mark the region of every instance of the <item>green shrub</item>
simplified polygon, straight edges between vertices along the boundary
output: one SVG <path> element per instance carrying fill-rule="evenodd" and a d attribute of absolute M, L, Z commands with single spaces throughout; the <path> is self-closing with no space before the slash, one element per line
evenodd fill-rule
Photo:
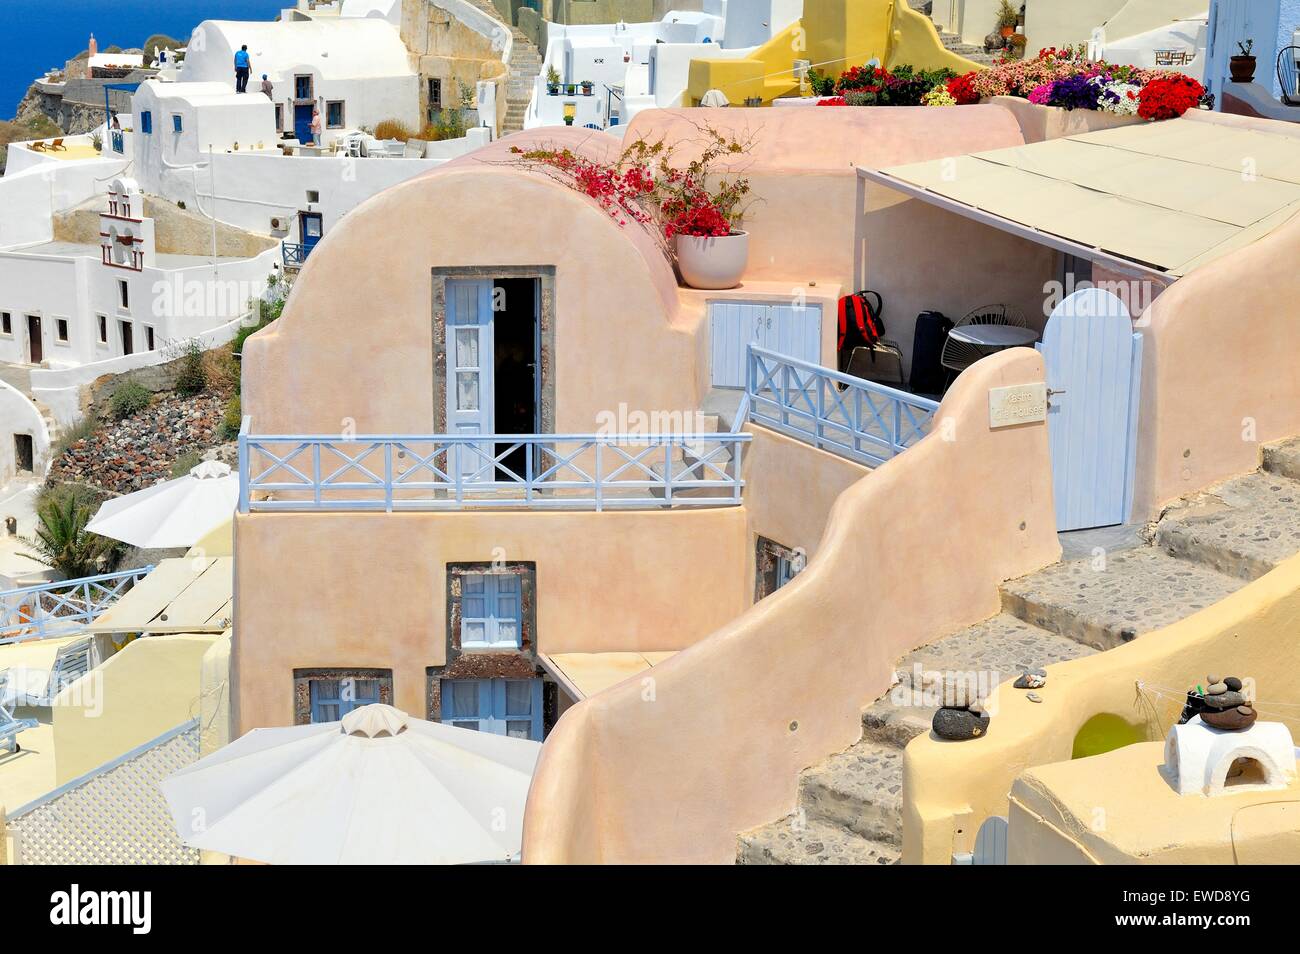
<path fill-rule="evenodd" d="M 208 384 L 207 371 L 204 364 L 204 354 L 202 346 L 198 339 L 189 339 L 176 346 L 177 357 L 173 360 L 179 360 L 179 365 L 174 383 L 175 390 L 183 396 L 193 396 L 203 392 Z"/>
<path fill-rule="evenodd" d="M 152 393 L 135 379 L 129 378 L 117 385 L 110 397 L 109 402 L 110 412 L 114 418 L 120 420 L 134 415 L 146 409 L 152 401 Z"/>
<path fill-rule="evenodd" d="M 200 452 L 196 450 L 190 450 L 178 457 L 171 467 L 171 477 L 175 478 L 183 476 L 187 474 L 203 460 Z"/>
<path fill-rule="evenodd" d="M 57 458 L 63 455 L 76 443 L 93 435 L 97 429 L 97 422 L 92 415 L 87 415 L 75 424 L 62 430 L 54 444 L 53 451 L 53 456 Z"/>
<path fill-rule="evenodd" d="M 227 404 L 224 411 L 221 429 L 221 437 L 226 441 L 235 440 L 238 436 L 242 421 L 241 399 L 237 394 Z"/>

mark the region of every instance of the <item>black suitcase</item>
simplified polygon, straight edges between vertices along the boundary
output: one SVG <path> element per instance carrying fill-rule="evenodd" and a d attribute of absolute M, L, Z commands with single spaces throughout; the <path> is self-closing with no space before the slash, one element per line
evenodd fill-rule
<path fill-rule="evenodd" d="M 912 393 L 938 395 L 944 391 L 947 375 L 939 360 L 949 331 L 954 325 L 942 312 L 932 311 L 920 312 L 916 320 L 910 372 L 909 389 Z"/>

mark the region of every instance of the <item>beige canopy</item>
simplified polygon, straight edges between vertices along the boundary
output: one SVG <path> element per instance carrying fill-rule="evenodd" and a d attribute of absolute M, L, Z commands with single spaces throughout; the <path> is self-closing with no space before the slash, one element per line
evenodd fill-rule
<path fill-rule="evenodd" d="M 999 227 L 1018 226 L 1178 276 L 1261 237 L 1300 211 L 1300 137 L 1196 119 L 1187 118 L 1157 123 L 1127 126 L 1016 147 L 860 172 L 866 177 L 959 212 L 963 206 L 984 214 L 974 216 Z"/>
<path fill-rule="evenodd" d="M 166 559 L 86 628 L 86 632 L 121 632 L 186 633 L 221 632 L 228 628 L 232 617 L 233 557 L 186 557 Z"/>
<path fill-rule="evenodd" d="M 539 658 L 545 668 L 563 685 L 570 695 L 579 700 L 595 694 L 630 677 L 646 671 L 675 655 L 675 651 L 567 653 L 549 655 L 541 654 Z"/>

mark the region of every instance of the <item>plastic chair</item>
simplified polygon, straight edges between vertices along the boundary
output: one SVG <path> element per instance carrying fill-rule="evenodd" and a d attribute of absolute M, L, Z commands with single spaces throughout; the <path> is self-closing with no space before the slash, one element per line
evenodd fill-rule
<path fill-rule="evenodd" d="M 1003 325 L 1015 327 L 1027 327 L 1027 323 L 1023 315 L 1019 311 L 1004 304 L 991 304 L 974 309 L 954 324 L 945 341 L 940 358 L 941 365 L 950 370 L 959 373 L 984 356 L 985 352 L 976 346 L 953 338 L 951 332 L 964 326 L 975 325 Z"/>

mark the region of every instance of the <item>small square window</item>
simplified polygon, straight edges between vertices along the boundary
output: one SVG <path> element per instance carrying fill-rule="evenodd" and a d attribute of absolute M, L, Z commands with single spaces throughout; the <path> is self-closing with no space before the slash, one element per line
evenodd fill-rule
<path fill-rule="evenodd" d="M 152 134 L 152 118 L 151 111 L 145 110 L 141 112 L 140 128 L 142 133 L 147 134 Z"/>
<path fill-rule="evenodd" d="M 10 312 L 0 312 L 0 333 L 7 335 L 12 335 L 12 316 Z"/>
<path fill-rule="evenodd" d="M 56 337 L 57 341 L 66 343 L 69 339 L 69 323 L 67 319 L 59 318 L 56 321 Z"/>
<path fill-rule="evenodd" d="M 172 114 L 173 131 L 178 133 L 183 131 L 183 122 L 181 114 Z"/>
<path fill-rule="evenodd" d="M 119 303 L 121 308 L 125 310 L 129 308 L 129 288 L 128 283 L 124 280 L 118 279 L 119 299 Z"/>
<path fill-rule="evenodd" d="M 317 723 L 337 721 L 355 708 L 376 703 L 391 705 L 393 700 L 392 670 L 386 669 L 310 669 L 294 671 L 295 723 L 300 724 Z"/>
<path fill-rule="evenodd" d="M 327 128 L 343 128 L 344 124 L 344 101 L 328 101 L 326 105 L 326 122 Z"/>
<path fill-rule="evenodd" d="M 107 317 L 103 315 L 97 315 L 99 342 L 105 345 L 108 341 L 108 334 Z"/>
<path fill-rule="evenodd" d="M 275 112 L 275 117 L 276 131 L 283 131 L 283 105 L 277 103 L 274 108 Z"/>
<path fill-rule="evenodd" d="M 512 572 L 502 573 L 469 572 L 463 575 L 461 581 L 460 626 L 460 645 L 463 650 L 495 648 L 521 648 L 522 585 L 520 575 Z"/>
<path fill-rule="evenodd" d="M 306 200 L 307 204 L 315 204 L 320 202 L 319 194 L 319 190 L 306 190 Z"/>

